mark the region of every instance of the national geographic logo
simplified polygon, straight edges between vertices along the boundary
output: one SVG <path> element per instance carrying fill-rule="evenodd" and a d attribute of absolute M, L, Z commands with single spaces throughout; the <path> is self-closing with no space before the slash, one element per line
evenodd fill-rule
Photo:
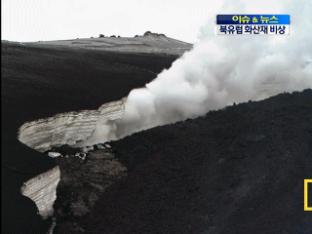
<path fill-rule="evenodd" d="M 304 211 L 310 211 L 311 213 L 312 209 L 312 179 L 305 179 L 304 182 Z"/>

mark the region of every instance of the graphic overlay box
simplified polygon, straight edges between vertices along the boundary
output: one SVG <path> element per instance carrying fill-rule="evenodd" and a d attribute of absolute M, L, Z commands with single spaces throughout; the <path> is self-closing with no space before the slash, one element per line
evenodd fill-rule
<path fill-rule="evenodd" d="M 305 179 L 304 182 L 304 211 L 312 211 L 312 179 Z"/>
<path fill-rule="evenodd" d="M 248 14 L 244 15 L 240 14 L 229 14 L 225 15 L 216 15 L 216 34 L 219 35 L 288 35 L 290 32 L 290 15 L 284 14 L 280 14 L 270 15 L 266 14 L 260 15 L 261 14 L 254 15 Z"/>

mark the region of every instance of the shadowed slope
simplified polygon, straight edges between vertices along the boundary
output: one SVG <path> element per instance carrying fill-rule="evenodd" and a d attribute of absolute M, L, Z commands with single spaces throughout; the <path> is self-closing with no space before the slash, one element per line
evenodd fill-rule
<path fill-rule="evenodd" d="M 35 205 L 27 198 L 21 196 L 20 188 L 26 180 L 55 166 L 54 161 L 22 144 L 16 139 L 18 128 L 25 122 L 51 116 L 58 113 L 88 109 L 95 109 L 104 103 L 122 98 L 128 94 L 131 89 L 142 86 L 154 78 L 162 69 L 168 68 L 178 55 L 128 53 L 112 52 L 63 47 L 2 42 L 2 127 L 2 202 L 3 206 L 2 211 L 3 231 L 13 233 L 40 233 L 43 227 L 39 217 L 36 213 Z"/>
<path fill-rule="evenodd" d="M 252 102 L 209 113 L 204 117 L 175 124 L 156 128 L 136 134 L 114 143 L 113 147 L 117 150 L 116 155 L 129 170 L 128 177 L 103 196 L 93 212 L 84 223 L 89 233 L 238 233 L 242 234 L 257 233 L 312 233 L 312 214 L 303 211 L 303 179 L 312 177 L 312 91 L 308 90 L 301 93 L 284 94 L 259 102 Z"/>

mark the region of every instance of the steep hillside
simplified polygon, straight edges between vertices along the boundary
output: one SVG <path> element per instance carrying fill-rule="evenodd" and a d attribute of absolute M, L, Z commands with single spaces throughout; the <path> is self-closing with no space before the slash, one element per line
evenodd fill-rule
<path fill-rule="evenodd" d="M 169 67 L 174 60 L 183 52 L 171 54 L 157 53 L 123 52 L 118 50 L 118 46 L 108 51 L 97 48 L 92 49 L 66 46 L 51 45 L 36 43 L 19 43 L 2 41 L 1 45 L 2 49 L 2 76 L 1 80 L 2 122 L 2 187 L 6 189 L 2 189 L 2 219 L 3 223 L 2 232 L 7 233 L 39 233 L 46 229 L 37 213 L 35 204 L 29 199 L 21 195 L 20 189 L 25 181 L 52 168 L 56 165 L 54 161 L 19 142 L 17 138 L 17 133 L 20 126 L 26 122 L 48 117 L 65 112 L 96 109 L 106 102 L 120 99 L 128 94 L 131 89 L 142 86 L 154 78 L 162 70 Z"/>
<path fill-rule="evenodd" d="M 260 102 L 251 102 L 230 107 L 214 112 L 209 113 L 204 117 L 167 126 L 159 127 L 136 134 L 114 143 L 115 155 L 128 169 L 128 176 L 122 181 L 118 183 L 107 193 L 102 196 L 89 216 L 81 221 L 88 233 L 220 233 L 258 234 L 294 233 L 307 234 L 312 232 L 312 212 L 303 212 L 303 178 L 312 178 L 312 91 L 308 90 L 301 93 L 282 94 Z"/>

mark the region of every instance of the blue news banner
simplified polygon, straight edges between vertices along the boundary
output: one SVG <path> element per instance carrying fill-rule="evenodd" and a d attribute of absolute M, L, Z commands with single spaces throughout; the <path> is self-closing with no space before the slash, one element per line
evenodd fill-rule
<path fill-rule="evenodd" d="M 265 14 L 261 15 L 259 14 L 255 15 L 245 14 L 247 15 L 237 14 L 229 14 L 225 15 L 217 15 L 216 19 L 217 29 L 217 35 L 255 35 L 259 34 L 266 35 L 264 34 L 271 35 L 288 35 L 290 31 L 290 15 L 284 14 L 279 14 L 271 15 Z"/>

